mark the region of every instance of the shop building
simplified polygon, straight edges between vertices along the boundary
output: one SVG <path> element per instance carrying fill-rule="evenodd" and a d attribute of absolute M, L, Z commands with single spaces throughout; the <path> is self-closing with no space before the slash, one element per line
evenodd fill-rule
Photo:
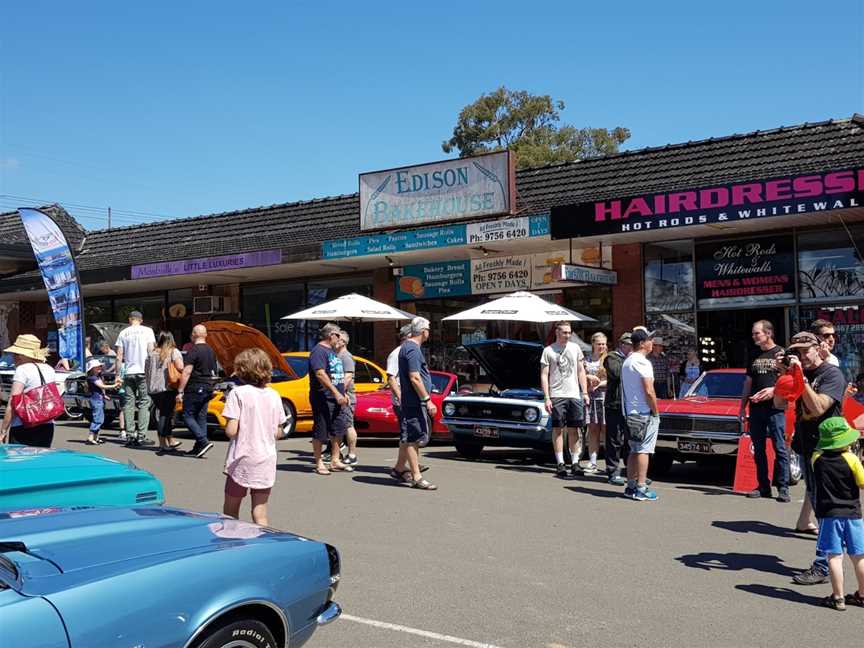
<path fill-rule="evenodd" d="M 435 205 L 422 196 L 435 195 L 436 183 L 470 186 L 475 181 L 451 161 L 361 175 L 361 193 L 118 229 L 85 232 L 58 208 L 54 210 L 73 234 L 88 322 L 123 320 L 131 309 L 141 309 L 148 323 L 185 339 L 194 323 L 211 319 L 236 319 L 261 329 L 283 349 L 307 349 L 317 324 L 279 320 L 284 315 L 349 292 L 361 292 L 432 320 L 431 363 L 439 368 L 460 369 L 459 345 L 474 339 L 503 335 L 542 340 L 545 330 L 497 323 L 478 326 L 440 322 L 442 317 L 512 290 L 526 289 L 598 319 L 596 324 L 576 329 L 586 340 L 595 329 L 615 335 L 644 321 L 670 339 L 675 358 L 696 347 L 717 365 L 742 366 L 752 321 L 765 317 L 775 322 L 780 341 L 819 315 L 833 320 L 840 333 L 847 375 L 861 370 L 864 345 L 864 207 L 864 116 L 635 151 L 602 158 L 513 172 L 490 158 L 477 160 L 507 199 L 500 205 L 482 202 L 490 191 L 476 190 L 477 200 Z M 0 279 L 0 303 L 7 304 L 9 331 L 30 330 L 47 337 L 52 324 L 36 265 L 22 259 Z M 382 361 L 394 342 L 394 323 L 355 326 L 352 338 L 362 353 Z M 14 213 L 0 216 L 0 231 L 10 240 L 26 241 Z M 582 266 L 581 282 L 556 281 L 555 264 Z M 378 209 L 374 192 L 383 187 L 401 202 Z"/>

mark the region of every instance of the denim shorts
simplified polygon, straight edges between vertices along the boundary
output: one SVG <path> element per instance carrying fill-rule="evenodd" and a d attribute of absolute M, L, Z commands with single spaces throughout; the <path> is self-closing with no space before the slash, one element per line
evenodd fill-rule
<path fill-rule="evenodd" d="M 817 541 L 817 550 L 829 555 L 842 555 L 844 552 L 851 556 L 859 556 L 864 555 L 864 521 L 859 518 L 821 518 L 819 522 L 819 533 Z"/>
<path fill-rule="evenodd" d="M 635 439 L 631 429 L 629 437 L 630 452 L 640 454 L 654 454 L 659 429 L 660 417 L 651 415 L 639 416 L 642 420 L 641 423 L 646 426 L 643 438 L 639 440 Z M 625 423 L 629 427 L 632 421 L 637 415 L 629 415 Z"/>

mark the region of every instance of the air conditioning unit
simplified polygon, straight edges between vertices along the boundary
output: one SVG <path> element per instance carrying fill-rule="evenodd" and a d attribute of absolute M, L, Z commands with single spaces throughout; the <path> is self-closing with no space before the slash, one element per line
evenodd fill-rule
<path fill-rule="evenodd" d="M 225 305 L 225 298 L 220 296 L 208 296 L 204 297 L 195 297 L 193 303 L 193 314 L 203 314 L 222 313 L 226 312 Z"/>

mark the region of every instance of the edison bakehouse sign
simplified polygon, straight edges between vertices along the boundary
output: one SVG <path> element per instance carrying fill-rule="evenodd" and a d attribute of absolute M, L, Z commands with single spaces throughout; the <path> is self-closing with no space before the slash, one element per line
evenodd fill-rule
<path fill-rule="evenodd" d="M 507 214 L 512 211 L 515 188 L 515 176 L 509 152 L 505 151 L 476 157 L 459 159 L 361 174 L 359 180 L 361 230 L 394 229 L 428 223 L 452 221 L 499 214 Z"/>

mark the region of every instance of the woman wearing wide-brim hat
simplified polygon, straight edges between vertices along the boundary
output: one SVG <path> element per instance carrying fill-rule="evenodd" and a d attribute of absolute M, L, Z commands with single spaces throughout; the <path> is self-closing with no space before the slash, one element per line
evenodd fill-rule
<path fill-rule="evenodd" d="M 14 344 L 3 351 L 14 354 L 16 368 L 3 420 L 0 426 L 0 443 L 10 442 L 39 447 L 50 447 L 53 439 L 55 424 L 51 421 L 29 428 L 25 428 L 11 405 L 13 397 L 43 384 L 49 384 L 55 381 L 55 370 L 45 363 L 48 349 L 42 347 L 39 337 L 29 334 L 17 336 Z"/>

